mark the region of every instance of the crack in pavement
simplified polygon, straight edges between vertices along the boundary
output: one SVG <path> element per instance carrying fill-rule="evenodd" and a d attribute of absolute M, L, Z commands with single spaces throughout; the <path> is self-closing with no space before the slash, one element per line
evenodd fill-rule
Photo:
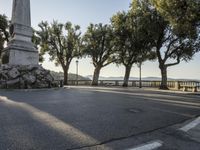
<path fill-rule="evenodd" d="M 132 134 L 128 136 L 121 137 L 115 138 L 110 139 L 106 141 L 103 141 L 103 142 L 91 145 L 84 146 L 71 148 L 69 149 L 65 149 L 68 150 L 76 150 L 85 148 L 89 148 L 97 146 L 99 146 L 113 142 L 122 140 L 138 136 L 144 135 L 148 133 L 152 133 L 156 131 L 160 130 L 176 125 L 181 124 L 189 120 L 188 118 L 186 119 L 185 119 L 179 122 L 171 124 L 165 126 L 150 130 L 136 134 Z M 197 117 L 196 115 L 195 117 Z"/>

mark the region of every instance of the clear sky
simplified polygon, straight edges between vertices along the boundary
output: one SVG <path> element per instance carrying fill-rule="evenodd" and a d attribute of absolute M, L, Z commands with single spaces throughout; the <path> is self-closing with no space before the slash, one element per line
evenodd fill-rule
<path fill-rule="evenodd" d="M 109 23 L 110 17 L 117 12 L 123 10 L 128 10 L 131 0 L 31 0 L 32 25 L 36 29 L 39 22 L 47 20 L 48 22 L 52 22 L 53 20 L 57 20 L 64 23 L 70 20 L 74 24 L 79 24 L 84 32 L 89 24 L 90 23 Z M 198 66 L 200 66 L 200 53 L 197 53 L 193 60 L 188 63 L 183 62 L 179 65 L 172 67 L 168 69 L 168 77 L 177 78 L 200 79 L 200 70 Z M 156 62 L 145 62 L 142 69 L 142 76 L 144 77 L 151 76 L 160 77 L 160 71 L 158 67 L 158 63 Z M 122 66 L 117 67 L 113 64 L 106 67 L 101 71 L 101 76 L 124 76 L 124 67 Z M 79 73 L 84 76 L 91 75 L 93 74 L 93 66 L 90 59 L 83 59 L 79 61 Z M 12 8 L 12 0 L 0 0 L 0 14 L 6 14 L 10 19 Z M 62 71 L 61 67 L 55 67 L 53 62 L 49 62 L 48 57 L 46 57 L 46 61 L 42 64 L 45 68 L 56 71 Z M 134 66 L 132 70 L 131 75 L 136 77 L 139 75 L 137 66 Z M 75 59 L 71 64 L 70 69 L 71 74 L 76 72 Z"/>

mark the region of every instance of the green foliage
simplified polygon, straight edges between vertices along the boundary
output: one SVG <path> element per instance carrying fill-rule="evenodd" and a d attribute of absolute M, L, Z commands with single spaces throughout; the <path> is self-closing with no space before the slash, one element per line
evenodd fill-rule
<path fill-rule="evenodd" d="M 120 64 L 122 63 L 125 66 L 131 66 L 135 63 L 141 62 L 153 57 L 151 56 L 155 56 L 155 53 L 151 52 L 152 44 L 151 29 L 150 31 L 151 17 L 152 15 L 148 9 L 149 8 L 139 1 L 135 0 L 131 5 L 131 10 L 128 12 L 120 12 L 113 16 L 111 20 L 115 33 L 115 46 L 117 53 L 117 59 L 118 59 L 117 63 Z"/>
<path fill-rule="evenodd" d="M 9 22 L 6 16 L 5 15 L 1 15 L 0 13 L 0 58 L 1 56 L 1 52 L 4 48 L 5 41 L 6 42 L 8 42 L 9 38 L 9 34 L 8 30 Z"/>
<path fill-rule="evenodd" d="M 155 50 L 156 48 L 158 58 L 160 65 L 163 65 L 167 67 L 179 64 L 181 60 L 188 61 L 189 61 L 198 50 L 199 44 L 199 34 L 197 26 L 196 25 L 195 32 L 195 36 L 191 36 L 189 30 L 194 31 L 193 28 L 189 29 L 188 28 L 188 33 L 186 32 L 181 31 L 180 27 L 179 29 L 178 27 L 179 31 L 175 29 L 174 24 L 173 24 L 165 18 L 163 16 L 157 9 L 152 6 L 151 12 L 152 16 L 152 23 L 151 33 L 153 38 L 154 44 Z M 179 22 L 175 23 L 179 25 Z"/>
<path fill-rule="evenodd" d="M 155 51 L 152 50 L 154 37 L 153 39 L 151 30 L 152 26 L 151 22 L 152 18 L 152 15 L 150 10 L 149 3 L 146 3 L 146 1 L 134 0 L 131 5 L 131 9 L 126 13 L 127 12 L 119 12 L 111 18 L 112 25 L 114 29 L 115 39 L 114 37 L 114 42 L 116 53 L 117 64 L 123 64 L 125 67 L 125 73 L 123 86 L 128 86 L 128 82 L 130 74 L 131 69 L 134 63 L 135 64 L 140 64 L 145 61 L 148 60 L 152 60 L 156 59 L 156 56 Z"/>
<path fill-rule="evenodd" d="M 53 77 L 55 80 L 63 80 L 64 78 L 64 73 L 63 72 L 59 72 L 51 71 L 50 73 Z M 76 80 L 77 79 L 77 75 L 75 74 L 69 73 L 68 80 Z M 90 81 L 90 79 L 89 78 L 78 75 L 78 80 L 86 80 Z"/>
<path fill-rule="evenodd" d="M 37 32 L 37 35 L 40 39 L 40 47 L 41 55 L 48 53 L 50 56 L 50 60 L 55 62 L 56 65 L 61 65 L 62 68 L 64 72 L 64 84 L 67 85 L 68 79 L 68 72 L 70 64 L 73 59 L 73 58 L 78 57 L 80 56 L 81 36 L 80 27 L 77 25 L 73 26 L 71 22 L 67 22 L 66 24 L 58 23 L 57 21 L 53 21 L 50 25 L 46 22 L 41 22 L 39 25 L 40 29 L 41 30 Z"/>
<path fill-rule="evenodd" d="M 98 67 L 103 67 L 108 65 L 114 61 L 113 55 L 115 51 L 114 50 L 113 38 L 114 38 L 112 27 L 109 25 L 95 24 L 97 25 L 91 24 L 90 24 L 83 38 L 83 45 L 82 54 L 85 55 L 86 55 L 92 58 L 93 64 L 95 67 L 100 66 Z"/>
<path fill-rule="evenodd" d="M 42 54 L 48 53 L 50 56 L 50 60 L 54 61 L 55 59 L 56 65 L 60 65 L 64 68 L 69 67 L 69 65 L 74 57 L 78 57 L 80 53 L 79 54 L 79 50 L 81 43 L 81 37 L 80 27 L 78 26 L 73 26 L 69 21 L 65 24 L 59 23 L 55 21 L 50 25 L 46 22 L 41 22 L 39 25 L 40 29 L 41 30 L 37 32 L 37 36 L 41 39 L 37 41 L 40 41 L 41 53 Z"/>
<path fill-rule="evenodd" d="M 200 44 L 199 19 L 200 14 L 199 7 L 199 2 L 195 0 L 151 0 L 152 5 L 151 6 L 151 10 L 153 15 L 152 20 L 152 28 L 151 32 L 153 39 L 154 47 L 155 47 L 159 63 L 159 67 L 161 70 L 162 77 L 162 81 L 161 88 L 167 89 L 167 68 L 178 64 L 182 61 L 187 61 L 191 60 L 196 52 L 199 51 Z"/>
<path fill-rule="evenodd" d="M 36 49 L 39 50 L 39 62 L 43 62 L 44 61 L 44 57 L 42 56 L 44 56 L 44 52 L 42 50 L 41 52 L 39 48 L 40 46 L 40 38 L 37 34 L 37 31 L 33 29 L 33 32 L 32 41 L 34 44 Z"/>
<path fill-rule="evenodd" d="M 155 6 L 158 11 L 165 19 L 169 21 L 172 26 L 175 33 L 180 36 L 189 36 L 193 37 L 197 36 L 197 29 L 196 27 L 200 25 L 200 1 L 198 0 L 152 0 L 153 5 Z"/>
<path fill-rule="evenodd" d="M 1 51 L 2 51 L 4 47 L 3 48 L 4 44 L 4 40 L 2 36 L 0 36 L 0 58 L 1 56 Z"/>

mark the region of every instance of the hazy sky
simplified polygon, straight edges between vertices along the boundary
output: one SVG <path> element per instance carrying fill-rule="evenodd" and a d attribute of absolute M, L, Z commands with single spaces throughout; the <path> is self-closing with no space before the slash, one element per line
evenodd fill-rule
<path fill-rule="evenodd" d="M 117 12 L 123 10 L 128 10 L 131 0 L 31 0 L 32 25 L 36 29 L 39 22 L 47 20 L 48 22 L 52 22 L 53 20 L 57 20 L 64 23 L 70 20 L 74 24 L 79 24 L 84 32 L 89 24 L 90 23 L 109 23 L 110 17 Z M 172 67 L 168 69 L 168 77 L 177 78 L 181 78 L 200 79 L 200 70 L 198 66 L 200 65 L 200 53 L 197 53 L 193 60 L 188 63 L 182 62 L 180 65 Z M 144 77 L 149 76 L 153 76 L 160 77 L 160 71 L 158 68 L 158 64 L 155 60 L 155 62 L 145 62 L 142 69 L 142 76 Z M 101 76 L 124 76 L 124 67 L 122 66 L 116 67 L 116 65 L 110 65 L 101 70 Z M 79 73 L 84 76 L 93 74 L 93 66 L 90 59 L 83 59 L 79 61 Z M 0 14 L 6 14 L 10 19 L 12 8 L 12 0 L 0 0 Z M 55 67 L 53 63 L 48 61 L 47 57 L 46 60 L 43 64 L 45 68 L 56 71 L 60 71 L 63 70 L 59 67 Z M 131 76 L 138 76 L 138 70 L 137 66 L 134 66 L 131 73 Z M 75 73 L 76 69 L 75 60 L 71 63 L 70 72 Z"/>

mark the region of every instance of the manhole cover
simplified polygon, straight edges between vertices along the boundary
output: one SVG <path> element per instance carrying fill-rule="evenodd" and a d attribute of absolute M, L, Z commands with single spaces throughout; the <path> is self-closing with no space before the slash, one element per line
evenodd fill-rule
<path fill-rule="evenodd" d="M 142 111 L 139 109 L 131 108 L 127 110 L 130 112 L 133 113 L 140 113 Z"/>

